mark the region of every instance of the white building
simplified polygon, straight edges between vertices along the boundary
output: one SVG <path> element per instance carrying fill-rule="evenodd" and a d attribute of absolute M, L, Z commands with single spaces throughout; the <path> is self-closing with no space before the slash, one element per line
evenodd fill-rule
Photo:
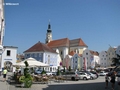
<path fill-rule="evenodd" d="M 116 49 L 116 54 L 120 55 L 120 44 Z"/>
<path fill-rule="evenodd" d="M 102 51 L 99 53 L 100 61 L 100 67 L 104 68 L 108 67 L 107 64 L 107 51 Z"/>
<path fill-rule="evenodd" d="M 45 69 L 46 71 L 50 71 L 55 72 L 58 68 L 59 65 L 60 67 L 60 60 L 61 60 L 59 56 L 58 57 L 58 52 L 57 54 L 58 50 L 57 52 L 46 45 L 46 44 L 39 42 L 37 43 L 25 51 L 24 50 L 25 58 L 26 59 L 31 57 L 36 59 L 37 60 L 46 64 L 49 64 L 50 66 L 51 67 L 46 67 Z"/>
<path fill-rule="evenodd" d="M 47 32 L 45 41 L 47 45 L 51 48 L 55 50 L 58 49 L 59 50 L 59 54 L 60 54 L 62 60 L 64 60 L 64 59 L 67 54 L 68 56 L 70 52 L 73 51 L 79 54 L 82 54 L 84 49 L 88 48 L 88 47 L 81 38 L 70 40 L 67 38 L 63 38 L 55 40 L 52 39 L 52 32 L 50 23 L 49 23 Z"/>
<path fill-rule="evenodd" d="M 112 62 L 112 58 L 115 57 L 116 57 L 116 48 L 110 47 L 109 48 L 107 51 L 107 66 L 110 67 L 111 67 Z"/>
<path fill-rule="evenodd" d="M 97 51 L 93 51 L 88 49 L 86 49 L 83 51 L 83 55 L 82 56 L 84 61 L 84 57 L 86 59 L 87 63 L 87 65 L 86 65 L 88 69 L 90 68 L 94 68 L 100 64 L 99 53 Z M 83 60 L 82 66 L 84 69 L 84 62 Z"/>
<path fill-rule="evenodd" d="M 13 71 L 14 73 L 15 70 L 16 69 L 11 66 L 16 63 L 17 59 L 16 54 L 17 56 L 17 48 L 19 47 L 9 46 L 4 46 L 4 50 L 2 56 L 1 66 L 2 68 L 6 67 L 8 70 L 9 71 Z M 2 69 L 1 68 L 1 70 L 2 70 Z"/>
<path fill-rule="evenodd" d="M 3 6 L 4 0 L 0 0 L 0 72 L 2 68 L 1 66 L 2 60 L 3 46 L 3 41 L 4 33 L 5 25 L 4 12 L 4 4 Z"/>

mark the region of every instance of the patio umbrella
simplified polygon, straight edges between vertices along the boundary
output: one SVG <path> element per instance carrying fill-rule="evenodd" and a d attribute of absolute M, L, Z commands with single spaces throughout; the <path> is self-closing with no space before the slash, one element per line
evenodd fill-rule
<path fill-rule="evenodd" d="M 25 67 L 23 66 L 25 66 L 24 62 L 27 61 L 29 65 L 29 67 L 37 67 L 35 66 L 42 67 L 48 67 L 50 65 L 46 64 L 45 64 L 41 62 L 36 60 L 37 59 L 31 58 L 27 58 L 29 59 L 26 59 L 23 61 L 12 65 L 16 67 L 17 66 Z"/>

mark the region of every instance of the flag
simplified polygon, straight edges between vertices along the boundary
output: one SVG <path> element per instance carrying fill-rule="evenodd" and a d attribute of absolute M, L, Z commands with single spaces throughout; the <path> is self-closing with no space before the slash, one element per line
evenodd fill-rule
<path fill-rule="evenodd" d="M 87 70 L 87 62 L 85 56 L 84 59 L 84 70 Z"/>
<path fill-rule="evenodd" d="M 96 67 L 95 66 L 94 57 L 92 55 L 90 59 L 91 67 L 92 68 Z"/>
<path fill-rule="evenodd" d="M 78 68 L 80 71 L 80 58 L 78 58 Z"/>

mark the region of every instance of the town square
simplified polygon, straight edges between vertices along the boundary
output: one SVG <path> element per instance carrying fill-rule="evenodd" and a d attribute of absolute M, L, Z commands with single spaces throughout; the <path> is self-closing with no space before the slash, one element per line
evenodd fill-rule
<path fill-rule="evenodd" d="M 119 41 L 120 35 L 119 36 L 120 28 L 120 1 L 118 0 L 71 0 L 9 0 L 0 0 L 0 90 L 120 90 L 120 45 Z"/>

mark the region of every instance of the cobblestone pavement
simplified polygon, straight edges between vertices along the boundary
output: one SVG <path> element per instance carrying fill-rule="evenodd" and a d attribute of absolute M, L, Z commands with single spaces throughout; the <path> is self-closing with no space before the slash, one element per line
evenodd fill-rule
<path fill-rule="evenodd" d="M 53 82 L 46 84 L 33 84 L 31 88 L 22 88 L 18 87 L 20 88 L 17 87 L 17 88 L 13 85 L 11 85 L 6 82 L 2 82 L 2 76 L 0 76 L 0 90 L 111 90 L 111 83 L 109 83 L 109 88 L 107 89 L 105 89 L 105 86 L 104 77 L 99 77 L 98 79 L 94 80 L 88 80 L 86 81 L 82 80 L 76 81 L 68 81 L 57 83 L 59 82 Z M 118 86 L 116 82 L 115 90 L 119 90 L 120 90 L 120 89 L 118 89 Z"/>

